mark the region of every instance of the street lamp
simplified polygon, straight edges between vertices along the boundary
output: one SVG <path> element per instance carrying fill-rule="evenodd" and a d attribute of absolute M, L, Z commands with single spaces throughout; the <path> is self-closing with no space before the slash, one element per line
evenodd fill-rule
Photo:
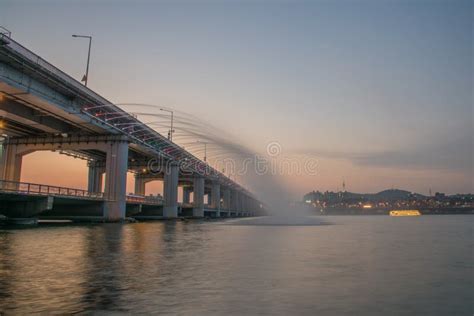
<path fill-rule="evenodd" d="M 204 144 L 204 159 L 203 157 L 204 162 L 207 162 L 207 142 L 199 141 L 198 139 L 197 143 L 201 143 Z"/>
<path fill-rule="evenodd" d="M 88 78 L 89 66 L 90 60 L 91 44 L 92 40 L 92 36 L 78 35 L 72 35 L 72 37 L 77 38 L 85 38 L 89 39 L 88 57 L 87 60 L 86 74 L 84 76 L 81 81 L 82 81 L 86 84 L 84 85 L 87 86 Z"/>
<path fill-rule="evenodd" d="M 166 112 L 171 113 L 171 127 L 168 133 L 168 138 L 171 142 L 172 140 L 172 135 L 174 131 L 173 126 L 173 122 L 174 112 L 172 110 L 168 110 L 163 108 L 160 108 L 160 110 Z"/>

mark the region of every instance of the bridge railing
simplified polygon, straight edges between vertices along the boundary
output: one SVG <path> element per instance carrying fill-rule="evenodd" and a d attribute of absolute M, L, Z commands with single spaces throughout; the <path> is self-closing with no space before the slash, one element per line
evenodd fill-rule
<path fill-rule="evenodd" d="M 0 191 L 18 193 L 28 195 L 46 195 L 63 196 L 78 197 L 99 199 L 103 199 L 103 193 L 91 192 L 84 190 L 80 189 L 70 188 L 40 184 L 0 180 Z"/>
<path fill-rule="evenodd" d="M 133 202 L 137 203 L 156 204 L 162 204 L 164 200 L 163 199 L 162 197 L 147 196 L 133 195 L 127 195 L 126 199 L 128 203 L 129 202 L 133 203 Z"/>
<path fill-rule="evenodd" d="M 29 195 L 42 195 L 63 196 L 96 199 L 104 199 L 104 193 L 100 192 L 90 192 L 86 190 L 71 188 L 41 184 L 22 182 L 0 180 L 0 192 L 8 192 Z M 132 195 L 127 195 L 126 198 L 127 202 L 134 202 L 139 203 L 154 204 L 158 205 L 163 203 L 163 198 L 161 197 Z"/>

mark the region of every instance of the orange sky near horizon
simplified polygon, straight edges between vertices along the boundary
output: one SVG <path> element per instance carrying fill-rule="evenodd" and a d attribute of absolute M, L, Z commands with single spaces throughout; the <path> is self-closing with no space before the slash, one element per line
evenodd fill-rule
<path fill-rule="evenodd" d="M 304 194 L 313 190 L 327 191 L 325 190 L 335 191 L 342 190 L 342 182 L 345 182 L 347 191 L 366 193 L 371 192 L 378 192 L 385 189 L 395 188 L 408 190 L 427 195 L 431 187 L 432 192 L 442 191 L 437 184 L 441 177 L 455 183 L 459 183 L 459 187 L 453 187 L 449 193 L 470 193 L 460 191 L 465 184 L 462 175 L 449 172 L 438 174 L 428 171 L 411 170 L 401 171 L 397 169 L 379 168 L 377 174 L 365 167 L 358 166 L 348 161 L 321 159 L 318 163 L 316 175 L 311 176 L 305 175 L 287 174 L 275 177 L 286 187 L 289 199 L 300 200 Z M 87 189 L 88 170 L 86 161 L 84 160 L 63 155 L 56 152 L 36 152 L 23 157 L 21 181 L 26 182 L 68 187 L 82 189 Z M 162 181 L 154 181 L 146 185 L 146 194 L 162 194 Z M 134 180 L 132 172 L 127 174 L 127 193 L 133 193 L 134 187 Z M 418 187 L 426 187 L 424 191 L 415 190 Z M 179 199 L 182 200 L 182 193 L 180 189 Z M 239 180 L 245 180 L 244 176 Z M 413 181 L 414 177 L 418 181 Z M 250 188 L 252 184 L 247 184 Z"/>

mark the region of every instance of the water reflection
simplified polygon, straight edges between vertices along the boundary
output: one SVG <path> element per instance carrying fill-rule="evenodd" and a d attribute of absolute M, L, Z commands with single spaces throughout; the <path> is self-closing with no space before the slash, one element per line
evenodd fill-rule
<path fill-rule="evenodd" d="M 299 219 L 286 225 L 276 218 L 255 221 L 191 222 L 157 222 L 126 224 L 48 226 L 24 230 L 12 229 L 0 231 L 0 311 L 17 314 L 58 312 L 62 314 L 85 312 L 163 313 L 197 315 L 248 314 L 278 315 L 297 314 L 373 314 L 374 310 L 393 315 L 408 313 L 437 315 L 471 313 L 470 294 L 473 288 L 472 271 L 472 216 L 435 216 L 410 219 L 369 217 L 326 217 L 322 223 L 319 219 Z"/>
<path fill-rule="evenodd" d="M 77 229 L 72 228 L 68 234 L 67 240 L 64 244 L 64 236 L 60 230 L 48 228 L 46 234 L 41 230 L 36 229 L 15 231 L 2 231 L 0 235 L 1 253 L 0 259 L 2 263 L 1 270 L 2 277 L 0 302 L 5 311 L 19 309 L 25 312 L 37 311 L 42 312 L 58 308 L 73 313 L 77 307 L 77 301 L 66 301 L 63 297 L 68 295 L 75 297 L 81 292 L 82 274 L 82 263 L 85 258 L 83 254 L 82 236 Z"/>
<path fill-rule="evenodd" d="M 84 279 L 82 283 L 82 294 L 81 303 L 88 309 L 103 310 L 116 309 L 118 303 L 121 299 L 121 293 L 123 289 L 121 280 L 124 273 L 122 263 L 124 253 L 122 247 L 124 240 L 124 225 L 106 224 L 99 228 L 88 229 L 85 235 L 85 246 L 84 253 L 87 260 L 84 264 L 84 269 L 83 273 Z"/>
<path fill-rule="evenodd" d="M 0 290 L 0 299 L 5 301 L 12 297 L 12 283 L 13 279 L 9 277 L 11 275 L 10 272 L 16 270 L 15 263 L 14 259 L 12 261 L 13 256 L 12 252 L 13 242 L 13 237 L 12 233 L 8 232 L 4 232 L 3 234 L 0 234 Z"/>

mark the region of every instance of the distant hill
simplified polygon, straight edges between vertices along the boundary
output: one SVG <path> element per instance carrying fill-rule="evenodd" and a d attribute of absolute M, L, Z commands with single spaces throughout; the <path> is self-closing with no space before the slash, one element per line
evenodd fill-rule
<path fill-rule="evenodd" d="M 381 200 L 389 201 L 392 200 L 404 200 L 410 198 L 424 198 L 424 196 L 420 194 L 398 189 L 389 189 L 373 194 L 366 194 L 365 196 L 370 199 Z"/>

